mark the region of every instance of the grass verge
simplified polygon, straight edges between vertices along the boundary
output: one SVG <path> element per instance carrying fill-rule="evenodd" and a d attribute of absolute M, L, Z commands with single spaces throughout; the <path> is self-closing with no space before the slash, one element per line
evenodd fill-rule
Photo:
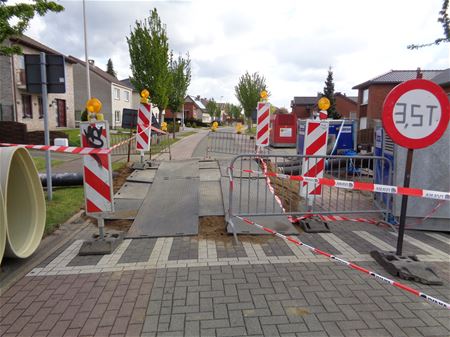
<path fill-rule="evenodd" d="M 72 129 L 64 130 L 64 134 L 65 133 L 68 135 L 69 139 L 69 146 L 79 147 L 81 146 L 80 133 L 80 129 L 78 128 L 74 129 Z"/>
<path fill-rule="evenodd" d="M 33 160 L 38 171 L 41 171 L 46 169 L 46 162 L 44 157 L 33 157 Z M 65 162 L 62 160 L 51 160 L 51 163 L 52 167 L 55 167 L 60 165 Z"/>
<path fill-rule="evenodd" d="M 47 209 L 47 215 L 45 229 L 45 235 L 52 233 L 58 226 L 66 221 L 70 217 L 78 211 L 83 206 L 84 200 L 84 194 L 83 187 L 75 187 L 71 188 L 55 188 L 53 192 L 53 201 L 46 201 Z"/>

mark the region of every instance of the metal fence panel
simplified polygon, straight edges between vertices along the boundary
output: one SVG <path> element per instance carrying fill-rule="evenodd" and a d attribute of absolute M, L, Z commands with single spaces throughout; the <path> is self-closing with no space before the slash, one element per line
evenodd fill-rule
<path fill-rule="evenodd" d="M 211 132 L 211 130 L 208 134 L 208 140 L 207 157 L 210 157 L 211 153 L 230 154 L 235 154 L 237 155 L 247 153 L 256 153 L 256 142 L 255 137 L 250 135 L 244 134 L 240 134 L 228 132 Z M 264 148 L 261 153 L 268 153 L 268 148 Z"/>
<path fill-rule="evenodd" d="M 324 173 L 323 177 L 331 179 L 374 183 L 374 169 L 381 160 L 384 169 L 389 171 L 387 176 L 391 177 L 392 165 L 386 158 L 373 156 L 313 156 L 291 155 L 270 155 L 246 154 L 235 157 L 231 162 L 229 169 L 229 177 L 231 181 L 231 186 L 229 198 L 229 216 L 276 215 L 302 215 L 310 213 L 317 214 L 341 214 L 374 213 L 388 214 L 391 208 L 390 201 L 386 204 L 379 203 L 376 194 L 372 192 L 344 189 L 322 185 L 320 195 L 312 195 L 309 200 L 299 191 L 302 187 L 307 195 L 320 185 L 276 177 L 267 177 L 262 173 L 267 172 L 281 173 L 289 176 L 302 175 L 302 165 L 306 165 L 307 171 L 311 171 L 311 176 L 315 176 L 315 170 L 323 164 Z M 251 173 L 247 171 L 259 171 L 259 174 Z M 282 206 L 281 212 L 275 203 Z M 271 204 L 266 201 L 271 200 Z"/>

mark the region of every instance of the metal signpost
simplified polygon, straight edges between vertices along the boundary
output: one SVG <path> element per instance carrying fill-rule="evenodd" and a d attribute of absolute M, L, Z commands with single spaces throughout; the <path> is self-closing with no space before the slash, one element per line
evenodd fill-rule
<path fill-rule="evenodd" d="M 41 94 L 44 120 L 44 129 L 45 145 L 51 145 L 50 140 L 48 120 L 48 93 L 66 93 L 65 80 L 65 68 L 64 57 L 61 55 L 46 55 L 43 51 L 39 54 L 33 54 L 25 55 L 25 59 L 27 92 L 32 93 Z M 52 186 L 51 163 L 50 151 L 46 151 L 45 155 L 46 159 L 47 192 L 48 200 L 52 201 Z"/>
<path fill-rule="evenodd" d="M 404 187 L 409 187 L 414 148 L 415 149 L 424 148 L 433 144 L 441 137 L 446 130 L 449 120 L 449 102 L 447 96 L 441 88 L 433 82 L 425 80 L 419 78 L 405 82 L 395 87 L 388 95 L 385 100 L 383 109 L 382 118 L 383 125 L 387 133 L 394 142 L 408 149 L 406 163 L 404 181 Z M 399 230 L 396 255 L 402 256 L 402 249 L 406 215 L 407 208 L 408 196 L 402 196 Z"/>

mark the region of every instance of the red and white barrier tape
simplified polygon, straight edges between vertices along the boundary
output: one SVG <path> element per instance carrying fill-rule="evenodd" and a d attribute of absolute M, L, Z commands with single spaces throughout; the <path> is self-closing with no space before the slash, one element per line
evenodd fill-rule
<path fill-rule="evenodd" d="M 63 153 L 78 154 L 83 155 L 98 154 L 100 155 L 105 154 L 109 154 L 111 151 L 111 149 L 101 148 L 79 147 L 54 146 L 40 145 L 28 145 L 20 144 L 4 143 L 0 143 L 0 146 L 7 147 L 14 146 L 21 147 L 29 149 L 37 150 L 48 151 Z"/>
<path fill-rule="evenodd" d="M 47 151 L 72 154 L 87 155 L 95 154 L 102 155 L 110 154 L 112 151 L 118 147 L 128 143 L 137 137 L 137 133 L 136 135 L 130 138 L 115 145 L 108 149 L 104 148 L 77 147 L 58 146 L 36 145 L 21 144 L 5 143 L 0 143 L 0 147 L 8 147 L 15 146 L 35 150 Z M 167 134 L 167 133 L 155 127 L 150 126 L 151 129 L 156 132 L 162 134 Z M 146 129 L 142 131 L 143 133 Z"/>
<path fill-rule="evenodd" d="M 357 222 L 373 224 L 378 224 L 378 220 L 367 219 L 363 218 L 350 218 L 342 216 L 332 215 L 310 214 L 307 215 L 298 217 L 290 217 L 292 218 L 290 220 L 294 223 L 299 222 L 297 221 L 308 219 L 314 216 L 317 216 L 323 221 L 331 222 L 336 221 L 346 221 Z"/>
<path fill-rule="evenodd" d="M 286 236 L 275 231 L 269 228 L 264 227 L 244 217 L 236 216 L 238 218 L 242 220 L 249 225 L 253 225 L 275 236 L 277 236 L 285 240 L 293 243 L 299 246 L 303 246 L 314 252 L 314 253 L 322 255 L 341 263 L 353 269 L 360 271 L 369 275 L 380 281 L 382 281 L 393 286 L 404 290 L 412 294 L 425 299 L 430 302 L 438 305 L 449 310 L 450 310 L 450 304 L 426 294 L 419 291 L 408 286 L 385 277 L 381 275 L 362 267 L 355 264 L 351 262 L 346 261 L 338 257 L 308 245 L 290 236 Z"/>
<path fill-rule="evenodd" d="M 450 192 L 433 191 L 414 188 L 409 188 L 398 186 L 383 185 L 363 182 L 356 182 L 323 178 L 308 177 L 296 175 L 289 175 L 270 172 L 265 173 L 260 171 L 250 170 L 245 169 L 241 171 L 246 173 L 259 174 L 269 177 L 275 177 L 297 181 L 303 181 L 340 188 L 347 189 L 385 193 L 403 195 L 441 200 L 450 200 Z"/>

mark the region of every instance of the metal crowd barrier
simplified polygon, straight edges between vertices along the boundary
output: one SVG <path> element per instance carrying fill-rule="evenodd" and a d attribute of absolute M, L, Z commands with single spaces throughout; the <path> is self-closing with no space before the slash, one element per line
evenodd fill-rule
<path fill-rule="evenodd" d="M 135 155 L 139 153 L 136 149 L 136 140 L 135 138 L 128 142 L 125 141 L 131 138 L 130 133 L 123 133 L 117 134 L 111 133 L 110 135 L 111 139 L 110 142 L 111 147 L 124 141 L 125 143 L 113 149 L 111 154 L 114 156 L 124 156 Z M 149 154 L 150 160 L 156 154 L 168 153 L 171 158 L 171 153 L 170 146 L 171 142 L 170 140 L 172 136 L 171 134 L 162 134 L 152 133 L 151 138 L 151 144 Z"/>
<path fill-rule="evenodd" d="M 240 134 L 228 132 L 212 132 L 210 131 L 207 136 L 208 140 L 207 157 L 210 157 L 210 153 L 231 154 L 256 153 L 256 145 L 255 136 L 252 136 L 244 134 Z M 268 153 L 268 149 L 264 149 L 262 153 Z"/>
<path fill-rule="evenodd" d="M 260 215 L 269 216 L 286 215 L 299 216 L 309 214 L 334 214 L 380 213 L 385 219 L 391 210 L 392 198 L 384 198 L 378 193 L 371 192 L 336 188 L 331 186 L 320 185 L 321 193 L 311 195 L 308 200 L 304 195 L 318 188 L 318 184 L 286 179 L 290 176 L 302 175 L 302 165 L 306 165 L 306 169 L 310 172 L 310 176 L 315 176 L 317 172 L 316 168 L 323 166 L 323 178 L 361 182 L 374 183 L 375 173 L 384 177 L 383 184 L 392 185 L 392 165 L 386 158 L 374 156 L 322 156 L 245 154 L 233 158 L 228 169 L 230 182 L 229 205 L 229 217 L 237 216 L 255 216 Z M 286 174 L 286 178 L 274 177 L 266 177 L 265 172 Z M 299 189 L 303 189 L 302 194 Z"/>

